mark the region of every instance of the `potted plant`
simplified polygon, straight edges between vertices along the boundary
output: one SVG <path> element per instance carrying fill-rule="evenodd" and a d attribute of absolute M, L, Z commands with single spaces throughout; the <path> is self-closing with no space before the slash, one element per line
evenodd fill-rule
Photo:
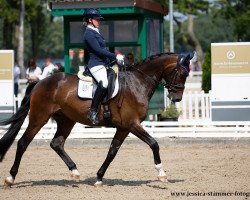
<path fill-rule="evenodd" d="M 178 110 L 175 104 L 171 104 L 163 110 L 158 116 L 158 120 L 161 121 L 178 121 L 178 117 L 181 115 L 181 111 Z"/>

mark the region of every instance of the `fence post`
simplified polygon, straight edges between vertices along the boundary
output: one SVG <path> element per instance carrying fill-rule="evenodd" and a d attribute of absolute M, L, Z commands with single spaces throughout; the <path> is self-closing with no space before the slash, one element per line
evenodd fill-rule
<path fill-rule="evenodd" d="M 188 93 L 188 115 L 189 119 L 193 119 L 193 112 L 192 107 L 193 109 L 192 102 L 192 95 L 190 90 Z"/>
<path fill-rule="evenodd" d="M 195 108 L 194 106 L 195 112 L 195 119 L 199 119 L 199 104 L 198 103 L 199 101 L 198 96 L 199 98 L 198 93 L 196 90 L 194 94 Z"/>

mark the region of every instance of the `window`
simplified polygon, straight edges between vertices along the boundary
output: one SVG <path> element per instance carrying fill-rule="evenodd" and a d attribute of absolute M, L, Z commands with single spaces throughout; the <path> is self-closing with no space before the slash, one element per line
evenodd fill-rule
<path fill-rule="evenodd" d="M 154 55 L 160 53 L 160 21 L 156 19 L 148 19 L 147 22 L 147 55 L 149 56 Z"/>
<path fill-rule="evenodd" d="M 85 27 L 83 26 L 83 22 L 75 21 L 71 22 L 70 23 L 70 43 L 83 43 L 83 35 Z"/>
<path fill-rule="evenodd" d="M 113 21 L 102 21 L 100 27 L 100 31 L 107 43 L 108 42 L 137 42 L 138 36 L 138 21 L 136 20 L 117 20 Z M 84 27 L 82 22 L 78 21 L 73 21 L 71 22 L 70 23 L 70 42 L 71 44 L 78 43 L 83 43 L 83 35 L 85 27 Z"/>

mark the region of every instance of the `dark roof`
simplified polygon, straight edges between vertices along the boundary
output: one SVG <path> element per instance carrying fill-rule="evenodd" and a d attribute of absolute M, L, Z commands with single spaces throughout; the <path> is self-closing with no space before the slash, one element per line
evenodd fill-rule
<path fill-rule="evenodd" d="M 158 13 L 164 16 L 167 14 L 167 8 L 164 6 L 151 0 L 50 0 L 50 7 L 52 10 L 59 9 L 82 9 L 90 7 L 102 8 L 123 7 L 135 7 L 141 9 L 147 10 L 153 12 Z"/>

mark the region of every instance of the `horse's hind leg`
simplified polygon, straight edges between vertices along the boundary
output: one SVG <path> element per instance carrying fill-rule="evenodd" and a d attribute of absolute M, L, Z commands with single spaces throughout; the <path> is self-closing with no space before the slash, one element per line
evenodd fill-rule
<path fill-rule="evenodd" d="M 152 150 L 154 158 L 155 167 L 158 172 L 158 179 L 163 182 L 165 182 L 167 177 L 162 165 L 161 162 L 159 151 L 159 146 L 156 140 L 147 133 L 140 124 L 134 124 L 131 129 L 131 132 L 140 139 L 149 145 Z"/>
<path fill-rule="evenodd" d="M 116 133 L 111 143 L 109 151 L 105 160 L 100 169 L 98 170 L 97 175 L 97 181 L 95 184 L 96 187 L 99 187 L 103 185 L 102 180 L 105 173 L 108 167 L 115 157 L 122 144 L 127 136 L 128 136 L 129 132 L 130 131 L 125 130 L 117 129 Z"/>
<path fill-rule="evenodd" d="M 19 140 L 17 144 L 17 147 L 15 159 L 14 163 L 10 171 L 10 175 L 5 179 L 4 187 L 7 188 L 14 184 L 14 181 L 18 171 L 22 157 L 28 146 L 38 132 L 41 128 L 47 121 L 48 120 L 43 121 L 41 117 L 40 120 L 36 120 L 33 118 L 29 123 L 29 124 L 26 130 L 23 135 Z"/>
<path fill-rule="evenodd" d="M 75 124 L 76 123 L 65 116 L 61 113 L 54 115 L 54 119 L 56 120 L 57 124 L 57 131 L 53 139 L 50 144 L 51 148 L 58 154 L 65 163 L 71 172 L 71 177 L 75 179 L 75 180 L 79 180 L 80 179 L 80 175 L 77 169 L 76 165 L 66 152 L 65 153 L 64 146 L 65 142 L 70 133 L 72 129 Z"/>

